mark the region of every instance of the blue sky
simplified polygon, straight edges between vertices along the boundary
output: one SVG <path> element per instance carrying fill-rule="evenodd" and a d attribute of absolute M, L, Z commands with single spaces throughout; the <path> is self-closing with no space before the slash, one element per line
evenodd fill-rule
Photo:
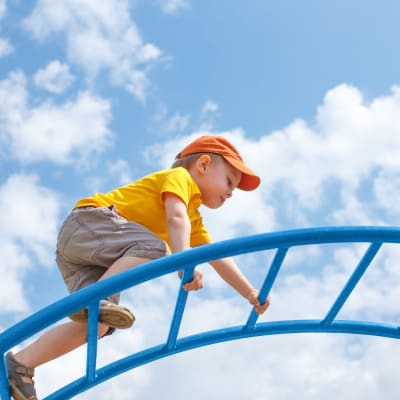
<path fill-rule="evenodd" d="M 57 228 L 77 200 L 96 191 L 106 191 L 159 168 L 167 167 L 184 144 L 203 133 L 223 134 L 236 145 L 250 166 L 262 176 L 262 187 L 254 193 L 237 193 L 221 211 L 203 210 L 204 218 L 215 241 L 248 234 L 320 225 L 395 225 L 399 215 L 400 86 L 399 23 L 400 6 L 396 0 L 276 1 L 200 0 L 59 0 L 0 0 L 0 201 L 3 211 L 0 220 L 2 266 L 0 328 L 4 328 L 67 294 L 53 258 Z M 95 398 L 154 399 L 162 395 L 171 398 L 293 399 L 303 392 L 306 399 L 391 399 L 397 397 L 397 377 L 390 368 L 400 353 L 394 341 L 342 336 L 297 335 L 226 344 L 195 351 L 147 366 L 95 389 Z M 358 245 L 326 250 L 309 248 L 294 253 L 274 291 L 272 308 L 263 319 L 318 317 L 331 302 L 363 249 Z M 101 343 L 101 356 L 106 361 L 162 339 L 168 313 L 172 303 L 176 279 L 171 276 L 124 295 L 125 303 L 134 309 L 138 320 L 135 328 Z M 400 274 L 396 269 L 398 249 L 388 248 L 344 311 L 345 317 L 398 321 L 397 304 L 400 292 Z M 205 267 L 206 288 L 191 298 L 191 310 L 183 327 L 187 332 L 240 322 L 240 315 L 247 315 L 247 304 Z M 84 352 L 79 351 L 37 370 L 38 391 L 43 395 L 73 377 Z M 242 269 L 256 285 L 265 273 L 265 256 L 240 258 Z M 79 399 L 90 399 L 93 393 L 80 395 Z"/>

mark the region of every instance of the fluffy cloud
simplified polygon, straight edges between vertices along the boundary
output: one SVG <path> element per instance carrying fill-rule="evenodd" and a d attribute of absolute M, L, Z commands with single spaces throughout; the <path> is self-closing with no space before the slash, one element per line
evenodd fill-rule
<path fill-rule="evenodd" d="M 34 77 L 34 81 L 36 85 L 45 89 L 50 92 L 59 94 L 64 92 L 70 86 L 74 79 L 73 75 L 70 73 L 68 65 L 60 63 L 58 60 L 54 60 L 46 66 L 46 68 L 37 71 Z"/>
<path fill-rule="evenodd" d="M 202 112 L 203 114 L 210 113 L 214 113 L 219 111 L 219 105 L 215 102 L 211 100 L 207 100 L 203 106 L 202 108 Z"/>
<path fill-rule="evenodd" d="M 92 154 L 100 153 L 111 144 L 112 135 L 107 126 L 111 118 L 110 103 L 104 99 L 94 96 L 87 92 L 79 93 L 75 99 L 60 105 L 55 105 L 48 101 L 30 107 L 27 89 L 27 79 L 21 71 L 15 71 L 9 75 L 8 79 L 0 82 L 0 125 L 1 129 L 0 140 L 3 148 L 14 158 L 24 163 L 46 160 L 59 164 L 86 162 Z"/>
<path fill-rule="evenodd" d="M 184 116 L 177 113 L 171 117 L 167 123 L 166 127 L 166 131 L 169 132 L 182 132 L 187 128 L 189 120 L 189 116 L 187 115 Z"/>
<path fill-rule="evenodd" d="M 387 210 L 388 213 L 392 215 L 396 218 L 400 216 L 400 204 L 397 200 L 398 195 L 400 192 L 400 177 L 398 169 L 394 169 L 389 167 L 389 168 L 380 171 L 377 175 L 374 182 L 374 190 L 375 198 L 377 202 L 377 206 Z"/>
<path fill-rule="evenodd" d="M 169 398 L 215 399 L 222 398 L 242 399 L 248 397 L 259 399 L 271 398 L 281 400 L 298 398 L 300 393 L 303 399 L 344 399 L 365 398 L 372 400 L 383 398 L 382 394 L 386 394 L 385 398 L 395 398 L 393 387 L 384 391 L 378 382 L 386 376 L 389 382 L 395 382 L 396 378 L 390 364 L 377 374 L 376 369 L 376 359 L 384 363 L 384 355 L 391 351 L 391 345 L 377 340 L 357 340 L 346 342 L 346 338 L 317 335 L 309 336 L 296 336 L 268 337 L 222 344 L 172 357 L 166 361 L 157 362 L 153 369 L 153 380 L 158 383 L 144 390 L 133 385 L 124 386 L 134 398 L 139 399 L 143 397 L 155 398 L 162 396 Z M 350 353 L 353 349 L 361 346 L 368 351 L 352 357 Z M 179 379 L 175 380 L 168 371 L 179 371 Z M 394 349 L 393 360 L 395 360 L 399 350 Z"/>
<path fill-rule="evenodd" d="M 36 176 L 19 174 L 10 176 L 7 181 L 0 186 L 0 206 L 3 211 L 0 216 L 0 223 L 1 253 L 4 258 L 0 268 L 2 278 L 0 282 L 0 299 L 3 305 L 2 311 L 29 311 L 26 293 L 26 284 L 25 280 L 27 272 L 39 265 L 46 266 L 53 265 L 55 241 L 57 232 L 56 227 L 59 210 L 59 200 L 56 193 L 41 185 Z"/>
<path fill-rule="evenodd" d="M 117 160 L 109 163 L 107 168 L 108 172 L 108 175 L 115 179 L 117 183 L 115 184 L 119 185 L 123 185 L 128 183 L 132 181 L 133 180 L 131 176 L 131 169 L 127 161 L 123 160 Z"/>
<path fill-rule="evenodd" d="M 95 0 L 90 0 L 83 3 L 78 0 L 71 0 L 60 2 L 56 4 L 50 0 L 39 0 L 31 14 L 25 21 L 25 28 L 33 34 L 35 38 L 42 41 L 48 39 L 54 34 L 61 34 L 65 36 L 67 45 L 67 55 L 69 62 L 79 66 L 87 73 L 89 81 L 93 80 L 102 72 L 106 72 L 112 83 L 129 91 L 141 100 L 145 99 L 149 83 L 147 75 L 147 68 L 160 58 L 161 52 L 156 46 L 150 43 L 144 43 L 139 31 L 129 15 L 129 2 L 125 0 L 120 1 L 110 0 L 99 2 Z"/>
<path fill-rule="evenodd" d="M 9 54 L 12 53 L 13 49 L 12 46 L 8 40 L 3 38 L 0 38 L 0 58 Z"/>

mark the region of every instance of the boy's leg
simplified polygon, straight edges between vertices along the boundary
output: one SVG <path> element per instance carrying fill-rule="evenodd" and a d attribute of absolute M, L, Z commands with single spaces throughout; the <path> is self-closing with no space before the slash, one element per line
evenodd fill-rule
<path fill-rule="evenodd" d="M 18 399 L 22 398 L 37 399 L 33 379 L 33 369 L 40 365 L 63 355 L 73 350 L 86 342 L 87 334 L 87 325 L 70 322 L 56 327 L 46 332 L 35 341 L 24 349 L 15 354 L 7 353 L 7 365 L 9 369 L 10 388 L 13 397 Z M 100 324 L 99 327 L 99 337 L 104 336 L 110 327 Z"/>
<path fill-rule="evenodd" d="M 102 280 L 121 272 L 125 271 L 131 268 L 152 260 L 151 259 L 131 256 L 123 256 L 115 261 L 106 271 L 101 277 L 99 280 Z"/>
<path fill-rule="evenodd" d="M 24 349 L 14 355 L 15 359 L 26 367 L 33 368 L 59 357 L 77 348 L 86 343 L 87 333 L 87 324 L 83 324 L 74 322 L 69 322 L 56 327 L 46 332 L 34 342 Z M 112 265 L 100 279 L 104 279 L 118 273 L 148 261 L 148 259 L 127 256 L 116 260 Z M 104 325 L 99 325 L 99 336 L 103 336 L 108 331 L 108 327 Z"/>
<path fill-rule="evenodd" d="M 24 349 L 14 355 L 16 360 L 27 367 L 34 368 L 46 362 L 50 361 L 75 349 L 86 343 L 87 333 L 87 324 L 69 322 L 56 327 L 46 332 L 34 342 Z M 100 279 L 104 279 L 118 273 L 148 261 L 148 259 L 127 256 L 116 260 L 112 265 Z M 104 325 L 100 325 L 99 330 L 99 335 L 102 336 L 107 332 L 108 327 Z"/>
<path fill-rule="evenodd" d="M 87 342 L 87 324 L 81 324 L 73 322 L 68 322 L 64 324 L 53 328 L 41 335 L 38 339 L 22 350 L 14 354 L 14 358 L 20 363 L 29 368 L 34 368 L 40 365 L 66 354 Z M 106 325 L 99 325 L 99 336 L 103 336 L 109 329 Z"/>
<path fill-rule="evenodd" d="M 131 327 L 135 319 L 135 318 L 131 311 L 125 307 L 118 305 L 119 301 L 119 294 L 115 294 L 100 302 L 100 312 L 99 321 L 113 328 L 124 329 Z M 129 256 L 125 256 L 116 260 L 97 280 L 102 280 L 129 269 L 149 261 L 150 259 L 139 257 Z M 88 312 L 87 307 L 74 313 L 69 316 L 73 321 L 81 323 L 86 323 L 88 318 Z"/>

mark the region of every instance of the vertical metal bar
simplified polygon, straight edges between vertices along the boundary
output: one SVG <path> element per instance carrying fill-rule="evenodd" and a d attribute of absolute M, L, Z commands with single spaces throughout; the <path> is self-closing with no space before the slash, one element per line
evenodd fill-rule
<path fill-rule="evenodd" d="M 332 323 L 355 287 L 359 281 L 381 247 L 382 243 L 372 243 L 368 248 L 358 265 L 343 288 L 336 300 L 324 319 L 321 321 L 321 325 L 326 326 Z"/>
<path fill-rule="evenodd" d="M 10 399 L 10 395 L 8 379 L 8 374 L 6 366 L 6 363 L 5 358 L 3 353 L 1 357 L 0 368 L 0 399 L 5 400 L 6 400 Z"/>
<path fill-rule="evenodd" d="M 281 267 L 288 250 L 288 248 L 279 248 L 275 254 L 274 258 L 271 264 L 270 268 L 262 286 L 260 290 L 259 296 L 259 300 L 262 305 L 265 302 L 269 294 L 275 280 Z M 245 325 L 243 330 L 248 331 L 254 329 L 255 324 L 258 318 L 258 316 L 253 308 Z"/>
<path fill-rule="evenodd" d="M 100 308 L 100 304 L 99 300 L 89 304 L 88 308 L 87 347 L 86 373 L 87 382 L 94 382 L 96 375 L 97 355 L 98 333 L 98 327 Z"/>
<path fill-rule="evenodd" d="M 174 312 L 170 327 L 170 328 L 166 345 L 167 349 L 171 349 L 175 346 L 177 337 L 181 323 L 188 295 L 188 292 L 182 288 L 183 284 L 189 282 L 193 279 L 193 273 L 196 266 L 190 266 L 184 268 L 180 289 L 178 294 Z"/>

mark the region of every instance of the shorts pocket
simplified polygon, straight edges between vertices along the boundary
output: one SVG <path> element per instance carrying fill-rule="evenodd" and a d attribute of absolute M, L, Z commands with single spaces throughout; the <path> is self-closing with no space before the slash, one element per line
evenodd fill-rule
<path fill-rule="evenodd" d="M 97 233 L 95 233 L 96 227 L 92 220 L 92 217 L 86 218 L 92 210 L 87 210 L 74 213 L 69 216 L 62 227 L 58 238 L 57 249 L 64 259 L 71 263 L 83 265 L 89 265 L 93 264 L 96 257 L 96 252 L 100 251 L 103 246 L 103 242 Z"/>

